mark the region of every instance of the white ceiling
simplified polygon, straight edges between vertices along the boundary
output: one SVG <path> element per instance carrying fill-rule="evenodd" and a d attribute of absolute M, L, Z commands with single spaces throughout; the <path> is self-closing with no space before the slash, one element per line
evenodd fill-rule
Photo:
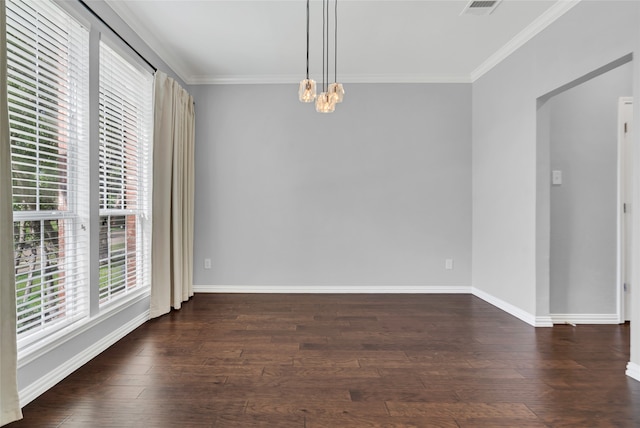
<path fill-rule="evenodd" d="M 460 15 L 468 2 L 463 0 L 339 0 L 338 43 L 338 80 L 344 82 L 469 82 L 474 80 L 577 3 L 570 0 L 503 0 L 490 16 Z M 219 83 L 289 83 L 301 80 L 305 72 L 306 30 L 306 1 L 297 0 L 106 0 L 115 12 L 188 84 Z M 322 63 L 322 1 L 311 0 L 311 76 L 321 81 Z"/>

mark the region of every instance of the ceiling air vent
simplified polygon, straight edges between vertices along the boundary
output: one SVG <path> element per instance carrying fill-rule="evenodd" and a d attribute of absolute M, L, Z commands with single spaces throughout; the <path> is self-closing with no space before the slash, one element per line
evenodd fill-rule
<path fill-rule="evenodd" d="M 465 7 L 461 14 L 476 15 L 490 15 L 502 0 L 471 0 Z"/>

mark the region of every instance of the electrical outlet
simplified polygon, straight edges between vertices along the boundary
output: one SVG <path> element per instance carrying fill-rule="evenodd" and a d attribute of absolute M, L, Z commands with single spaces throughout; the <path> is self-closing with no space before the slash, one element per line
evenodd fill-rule
<path fill-rule="evenodd" d="M 211 269 L 212 267 L 211 259 L 209 258 L 205 258 L 204 261 L 204 269 Z"/>
<path fill-rule="evenodd" d="M 448 270 L 453 270 L 453 259 L 446 259 L 445 262 L 445 269 Z"/>

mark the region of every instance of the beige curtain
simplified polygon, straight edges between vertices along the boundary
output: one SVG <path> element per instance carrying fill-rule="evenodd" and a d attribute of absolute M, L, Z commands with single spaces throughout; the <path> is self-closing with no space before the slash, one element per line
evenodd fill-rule
<path fill-rule="evenodd" d="M 192 270 L 193 266 L 194 171 L 195 115 L 193 98 L 173 79 L 158 70 L 155 77 L 153 180 L 152 272 L 151 305 L 151 317 L 156 317 L 169 312 L 172 308 L 179 309 L 183 301 L 188 300 L 193 294 Z"/>
<path fill-rule="evenodd" d="M 0 347 L 0 426 L 22 418 L 17 389 L 16 311 L 13 243 L 12 190 L 11 178 L 10 143 L 8 117 L 7 92 L 6 25 L 6 6 L 4 0 L 0 0 L 0 238 Z"/>

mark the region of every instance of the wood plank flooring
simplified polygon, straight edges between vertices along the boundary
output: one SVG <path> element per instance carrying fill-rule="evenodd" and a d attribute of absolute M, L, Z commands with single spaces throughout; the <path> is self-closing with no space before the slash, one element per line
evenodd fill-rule
<path fill-rule="evenodd" d="M 198 294 L 179 311 L 146 323 L 23 409 L 26 418 L 8 427 L 299 427 L 640 427 L 640 383 L 623 375 L 629 356 L 629 325 L 533 328 L 471 295 L 322 295 Z"/>

